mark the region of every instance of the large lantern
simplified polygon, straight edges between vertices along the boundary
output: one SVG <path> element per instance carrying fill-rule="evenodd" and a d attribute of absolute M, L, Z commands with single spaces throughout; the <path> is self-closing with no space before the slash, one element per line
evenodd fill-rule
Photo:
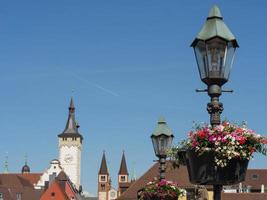
<path fill-rule="evenodd" d="M 234 57 L 235 49 L 239 46 L 234 36 L 228 28 L 223 21 L 223 18 L 218 7 L 214 6 L 210 11 L 209 15 L 206 22 L 201 30 L 191 45 L 194 49 L 195 55 L 197 61 L 200 77 L 203 82 L 208 85 L 212 85 L 215 84 L 221 86 L 228 81 Z"/>

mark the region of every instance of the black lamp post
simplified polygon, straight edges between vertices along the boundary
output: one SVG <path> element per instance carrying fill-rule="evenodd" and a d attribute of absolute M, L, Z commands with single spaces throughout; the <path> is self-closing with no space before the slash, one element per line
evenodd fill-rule
<path fill-rule="evenodd" d="M 226 90 L 222 90 L 222 85 L 228 81 L 233 61 L 235 51 L 238 46 L 238 44 L 234 36 L 225 24 L 219 9 L 216 5 L 210 11 L 209 15 L 206 22 L 201 30 L 191 45 L 194 49 L 196 59 L 201 80 L 207 85 L 207 89 L 203 90 L 196 90 L 198 91 L 207 92 L 211 99 L 210 103 L 207 104 L 207 110 L 210 115 L 210 122 L 213 127 L 220 124 L 220 115 L 223 110 L 223 104 L 219 102 L 219 98 L 222 92 L 231 92 Z M 214 185 L 214 200 L 220 200 L 221 198 L 222 185 Z"/>
<path fill-rule="evenodd" d="M 165 120 L 162 116 L 159 120 L 156 128 L 152 134 L 151 137 L 155 154 L 159 159 L 160 166 L 159 168 L 160 176 L 160 180 L 165 179 L 165 167 L 166 159 L 167 155 L 166 150 L 170 148 L 172 144 L 172 141 L 174 137 Z"/>

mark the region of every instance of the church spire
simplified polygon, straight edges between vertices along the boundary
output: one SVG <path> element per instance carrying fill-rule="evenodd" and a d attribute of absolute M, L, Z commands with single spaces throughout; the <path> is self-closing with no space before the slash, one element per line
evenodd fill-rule
<path fill-rule="evenodd" d="M 122 175 L 128 175 L 128 173 L 126 161 L 124 152 L 123 150 L 122 160 L 121 158 L 121 163 L 119 171 L 119 173 L 117 174 Z"/>
<path fill-rule="evenodd" d="M 71 99 L 69 109 L 69 113 L 67 122 L 64 130 L 63 133 L 59 134 L 58 137 L 80 137 L 82 140 L 83 138 L 81 134 L 80 134 L 78 130 L 79 126 L 75 119 L 75 108 L 73 99 L 71 96 Z"/>
<path fill-rule="evenodd" d="M 99 171 L 99 174 L 109 174 L 106 161 L 105 150 L 103 153 L 101 164 Z"/>

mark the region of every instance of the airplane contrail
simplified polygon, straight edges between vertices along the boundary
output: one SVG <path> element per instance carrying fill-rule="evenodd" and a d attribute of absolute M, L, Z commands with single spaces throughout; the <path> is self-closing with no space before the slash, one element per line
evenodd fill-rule
<path fill-rule="evenodd" d="M 91 82 L 84 78 L 75 74 L 71 73 L 70 75 L 83 82 L 90 85 L 95 87 L 107 93 L 116 97 L 121 96 L 115 92 L 100 85 L 96 83 Z"/>

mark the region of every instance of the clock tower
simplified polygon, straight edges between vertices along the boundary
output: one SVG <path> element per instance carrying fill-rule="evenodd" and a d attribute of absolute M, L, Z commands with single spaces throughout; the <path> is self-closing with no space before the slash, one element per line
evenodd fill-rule
<path fill-rule="evenodd" d="M 76 187 L 76 190 L 80 188 L 81 166 L 81 154 L 82 142 L 83 138 L 81 134 L 80 134 L 78 130 L 79 126 L 76 122 L 75 119 L 75 109 L 73 99 L 71 98 L 69 109 L 69 113 L 68 118 L 65 129 L 62 133 L 58 135 L 59 141 L 59 159 L 61 166 L 64 170 L 64 171 L 69 177 L 72 182 Z"/>

